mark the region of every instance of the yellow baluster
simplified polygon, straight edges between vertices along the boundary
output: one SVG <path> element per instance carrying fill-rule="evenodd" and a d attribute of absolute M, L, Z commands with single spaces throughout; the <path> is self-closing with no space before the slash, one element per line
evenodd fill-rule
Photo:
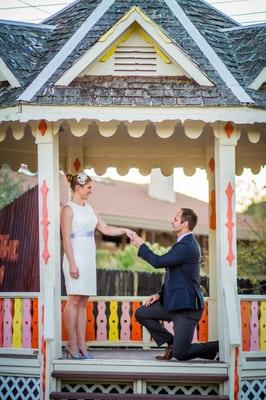
<path fill-rule="evenodd" d="M 261 301 L 260 308 L 260 350 L 262 351 L 266 351 L 266 301 Z"/>
<path fill-rule="evenodd" d="M 14 303 L 14 307 L 13 326 L 12 345 L 12 347 L 19 348 L 23 347 L 22 346 L 22 299 L 15 298 Z"/>
<path fill-rule="evenodd" d="M 118 312 L 117 314 L 118 306 L 118 302 L 116 301 L 111 301 L 110 303 L 110 307 L 109 326 L 109 340 L 112 341 L 117 341 L 119 340 L 118 321 Z"/>

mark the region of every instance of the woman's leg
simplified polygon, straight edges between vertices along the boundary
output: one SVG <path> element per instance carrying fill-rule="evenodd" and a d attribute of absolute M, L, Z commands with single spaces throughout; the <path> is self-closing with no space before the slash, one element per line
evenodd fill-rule
<path fill-rule="evenodd" d="M 64 319 L 65 329 L 66 327 L 68 338 L 68 343 L 69 349 L 72 355 L 77 355 L 78 353 L 77 345 L 76 328 L 78 321 L 78 312 L 80 300 L 80 296 L 74 295 L 70 295 L 67 300 L 66 306 L 65 306 L 63 315 Z"/>
<path fill-rule="evenodd" d="M 86 309 L 88 298 L 87 296 L 80 296 L 80 300 L 78 308 L 77 320 L 76 331 L 76 337 L 78 348 L 83 352 L 81 353 L 86 353 L 87 351 L 85 338 L 86 328 Z"/>

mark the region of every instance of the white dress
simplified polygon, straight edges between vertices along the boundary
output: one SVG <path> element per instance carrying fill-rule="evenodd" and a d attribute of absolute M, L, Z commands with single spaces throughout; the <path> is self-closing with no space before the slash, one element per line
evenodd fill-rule
<path fill-rule="evenodd" d="M 74 260 L 79 270 L 79 278 L 75 279 L 70 276 L 69 263 L 66 254 L 64 254 L 63 261 L 63 269 L 65 280 L 67 295 L 85 295 L 87 296 L 96 295 L 96 250 L 94 233 L 97 223 L 97 218 L 91 206 L 87 202 L 83 207 L 71 201 L 66 204 L 66 205 L 72 208 L 73 214 L 72 225 L 71 240 L 73 251 Z"/>

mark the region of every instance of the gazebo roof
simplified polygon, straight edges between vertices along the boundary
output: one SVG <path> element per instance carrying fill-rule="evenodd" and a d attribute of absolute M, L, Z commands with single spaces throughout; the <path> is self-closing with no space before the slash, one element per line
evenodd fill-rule
<path fill-rule="evenodd" d="M 10 84 L 2 80 L 0 88 L 0 105 L 4 107 L 21 103 L 59 105 L 90 105 L 179 106 L 222 106 L 250 105 L 261 108 L 266 104 L 265 92 L 263 88 L 255 90 L 248 87 L 265 68 L 265 49 L 266 26 L 243 27 L 211 6 L 200 0 L 179 0 L 171 7 L 172 2 L 152 0 L 142 1 L 109 1 L 110 5 L 99 15 L 95 14 L 101 1 L 80 0 L 45 21 L 45 25 L 21 24 L 4 21 L 0 22 L 0 41 L 1 45 L 0 56 L 6 67 L 6 72 L 12 72 L 18 85 Z M 114 76 L 106 75 L 98 76 L 88 73 L 83 76 L 74 74 L 68 84 L 58 84 L 59 80 L 93 48 L 100 42 L 107 45 L 108 39 L 126 21 L 130 21 L 134 12 L 138 18 L 138 23 L 145 23 L 158 33 L 166 47 L 160 49 L 172 58 L 167 49 L 174 46 L 188 64 L 193 76 L 159 76 Z M 196 82 L 199 75 L 203 83 Z"/>

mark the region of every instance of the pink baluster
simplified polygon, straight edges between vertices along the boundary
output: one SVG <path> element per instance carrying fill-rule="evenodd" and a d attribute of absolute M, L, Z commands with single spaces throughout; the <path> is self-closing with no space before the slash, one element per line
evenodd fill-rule
<path fill-rule="evenodd" d="M 3 310 L 3 347 L 12 347 L 12 303 L 11 299 L 4 299 Z"/>
<path fill-rule="evenodd" d="M 24 299 L 23 302 L 23 315 L 22 328 L 22 332 L 23 336 L 22 337 L 22 342 L 23 348 L 31 348 L 32 335 L 31 334 L 32 317 L 31 316 L 31 300 L 29 299 Z"/>
<path fill-rule="evenodd" d="M 130 306 L 129 302 L 123 302 L 122 305 L 122 313 L 120 321 L 121 326 L 120 339 L 120 340 L 129 341 L 130 339 L 130 313 L 129 315 Z"/>
<path fill-rule="evenodd" d="M 251 309 L 250 328 L 251 333 L 250 338 L 250 351 L 259 351 L 259 329 L 258 310 L 259 310 L 258 303 L 257 301 L 252 301 L 251 304 Z"/>
<path fill-rule="evenodd" d="M 173 322 L 171 321 L 167 322 L 169 321 L 164 321 L 164 325 L 165 329 L 166 329 L 172 334 L 174 334 L 173 326 Z"/>
<path fill-rule="evenodd" d="M 98 304 L 98 314 L 96 320 L 97 328 L 97 332 L 96 334 L 97 340 L 102 341 L 107 340 L 107 320 L 105 312 L 106 308 L 105 302 L 101 301 L 99 301 Z"/>

